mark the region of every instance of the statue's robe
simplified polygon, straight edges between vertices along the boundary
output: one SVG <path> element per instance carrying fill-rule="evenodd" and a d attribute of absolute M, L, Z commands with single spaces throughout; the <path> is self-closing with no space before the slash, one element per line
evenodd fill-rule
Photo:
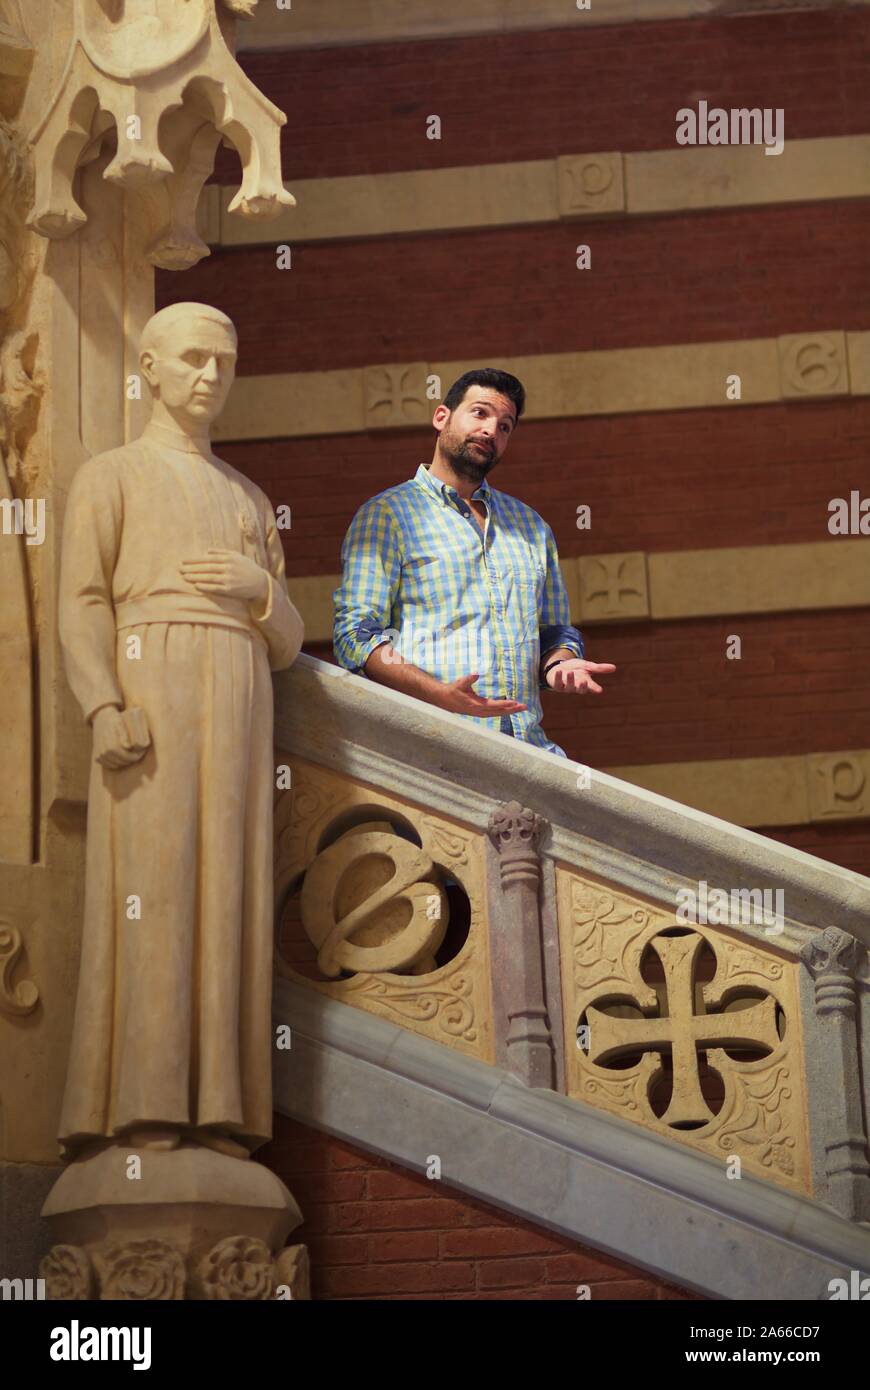
<path fill-rule="evenodd" d="M 65 520 L 61 568 L 60 633 L 69 681 L 87 719 L 107 703 L 144 709 L 153 741 L 141 761 L 114 771 L 93 762 L 89 793 L 85 909 L 79 985 L 59 1137 L 68 1150 L 136 1123 L 218 1127 L 252 1150 L 271 1135 L 272 815 L 274 788 L 272 671 L 290 666 L 302 647 L 303 621 L 287 595 L 282 549 L 270 503 L 254 483 L 181 433 L 151 424 L 139 440 L 84 463 L 73 480 Z M 178 573 L 181 561 L 202 557 L 213 546 L 243 551 L 271 575 L 266 604 L 201 594 Z"/>

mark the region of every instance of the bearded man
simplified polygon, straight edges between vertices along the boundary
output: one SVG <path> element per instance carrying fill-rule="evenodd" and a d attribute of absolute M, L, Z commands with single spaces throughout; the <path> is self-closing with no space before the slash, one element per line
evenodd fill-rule
<path fill-rule="evenodd" d="M 469 370 L 454 383 L 432 417 L 438 435 L 431 464 L 420 463 L 414 477 L 371 498 L 355 514 L 342 546 L 343 581 L 335 593 L 334 651 L 338 662 L 349 670 L 561 756 L 567 756 L 543 731 L 540 688 L 579 694 L 603 692 L 594 676 L 615 671 L 615 665 L 585 661 L 582 634 L 570 624 L 569 606 L 552 529 L 533 508 L 506 493 L 491 488 L 486 479 L 508 448 L 525 405 L 525 390 L 515 376 L 495 368 Z"/>

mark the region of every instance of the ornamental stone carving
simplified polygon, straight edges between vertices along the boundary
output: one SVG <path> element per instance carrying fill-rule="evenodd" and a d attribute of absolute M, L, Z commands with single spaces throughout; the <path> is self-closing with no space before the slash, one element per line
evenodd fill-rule
<path fill-rule="evenodd" d="M 22 979 L 13 984 L 13 974 L 24 949 L 20 931 L 6 922 L 0 921 L 0 1012 L 12 1017 L 21 1017 L 30 1013 L 35 1009 L 39 999 L 39 991 L 34 982 L 28 979 Z"/>
<path fill-rule="evenodd" d="M 724 1162 L 737 1155 L 746 1169 L 798 1191 L 812 1192 L 797 962 L 718 928 L 678 923 L 671 912 L 559 866 L 557 888 L 565 1021 L 567 1094 L 674 1140 L 698 1148 Z"/>
<path fill-rule="evenodd" d="M 185 1263 L 179 1251 L 166 1241 L 153 1238 L 104 1246 L 93 1251 L 93 1258 L 99 1279 L 101 1300 L 157 1301 L 183 1300 L 186 1282 Z"/>
<path fill-rule="evenodd" d="M 232 1236 L 219 1241 L 198 1265 L 198 1277 L 205 1296 L 208 1300 L 230 1301 L 264 1301 L 274 1297 L 274 1273 L 272 1255 L 267 1245 L 261 1240 L 245 1236 Z"/>
<path fill-rule="evenodd" d="M 253 13 L 253 4 L 211 0 L 74 0 L 74 32 L 67 62 L 44 117 L 32 135 L 36 183 L 30 226 L 45 237 L 66 238 L 88 220 L 74 193 L 78 169 L 95 157 L 105 139 L 116 141 L 114 154 L 102 175 L 140 200 L 138 212 L 150 219 L 154 233 L 146 257 L 155 265 L 176 270 L 193 264 L 209 252 L 195 228 L 196 205 L 221 137 L 236 149 L 242 162 L 242 183 L 227 209 L 249 217 L 269 217 L 296 202 L 282 183 L 279 134 L 286 117 L 260 93 L 237 64 L 231 50 L 236 16 Z"/>
<path fill-rule="evenodd" d="M 395 835 L 361 828 L 354 833 L 343 837 L 319 854 L 306 873 L 301 900 L 302 917 L 307 933 L 318 949 L 318 965 L 324 976 L 337 977 L 342 970 L 376 972 L 410 968 L 424 958 L 432 962 L 446 932 L 448 908 L 443 888 L 435 880 L 435 869 L 431 856 Z M 386 883 L 373 889 L 358 906 L 336 919 L 336 889 L 343 878 L 369 856 L 390 862 L 394 871 Z M 386 907 L 393 911 L 402 904 L 410 910 L 410 918 L 398 933 L 378 929 L 378 919 Z M 354 944 L 348 939 L 368 929 L 365 944 Z"/>
<path fill-rule="evenodd" d="M 407 365 L 380 365 L 367 368 L 363 374 L 365 423 L 367 428 L 396 428 L 425 423 L 432 409 L 426 395 L 426 380 L 429 373 L 428 364 L 420 362 Z"/>
<path fill-rule="evenodd" d="M 290 767 L 289 786 L 275 795 L 275 892 L 277 907 L 276 970 L 287 978 L 486 1061 L 494 1061 L 484 835 L 425 808 L 280 751 L 275 754 L 276 765 Z M 452 918 L 451 901 L 461 903 L 468 916 L 467 935 L 447 950 L 458 924 Z"/>
<path fill-rule="evenodd" d="M 39 1268 L 39 1277 L 45 1281 L 46 1299 L 65 1301 L 89 1300 L 93 1298 L 94 1273 L 90 1258 L 85 1250 L 71 1245 L 59 1244 L 54 1246 L 41 1262 Z"/>
<path fill-rule="evenodd" d="M 845 334 L 839 330 L 827 333 L 781 335 L 778 339 L 781 396 L 785 400 L 834 397 L 849 394 L 848 354 Z"/>
<path fill-rule="evenodd" d="M 644 1052 L 644 1069 L 651 1074 L 658 1068 L 652 1054 L 669 1053 L 672 1059 L 673 1075 L 669 1102 L 660 1123 L 673 1127 L 704 1125 L 715 1119 L 715 1114 L 700 1090 L 699 1052 L 731 1046 L 753 1046 L 770 1053 L 780 1045 L 776 1024 L 776 1001 L 768 994 L 760 1002 L 733 1015 L 695 1012 L 695 992 L 698 957 L 705 943 L 705 937 L 692 931 L 676 937 L 657 935 L 648 942 L 664 968 L 666 1014 L 660 1017 L 622 1018 L 612 1016 L 590 1003 L 584 1014 L 591 1038 L 586 1055 L 592 1064 L 605 1065 L 636 1051 Z M 721 1004 L 721 999 L 705 988 L 705 1004 Z"/>
<path fill-rule="evenodd" d="M 310 1263 L 307 1247 L 298 1244 L 279 1251 L 274 1257 L 266 1241 L 247 1235 L 235 1235 L 221 1239 L 198 1258 L 180 1243 L 157 1238 L 99 1243 L 88 1249 L 68 1244 L 55 1244 L 39 1265 L 39 1277 L 45 1281 L 45 1293 L 48 1300 L 80 1301 L 98 1298 L 105 1301 L 225 1301 L 310 1300 Z"/>
<path fill-rule="evenodd" d="M 835 819 L 856 819 L 870 815 L 870 754 L 846 752 L 844 753 L 808 754 L 808 779 L 811 819 L 817 823 Z"/>
<path fill-rule="evenodd" d="M 626 212 L 626 199 L 624 169 L 624 156 L 618 152 L 558 156 L 556 160 L 559 210 L 562 219 L 620 214 Z"/>
<path fill-rule="evenodd" d="M 642 552 L 581 557 L 579 561 L 580 593 L 580 619 L 587 621 L 629 621 L 649 617 L 649 600 L 646 555 Z"/>

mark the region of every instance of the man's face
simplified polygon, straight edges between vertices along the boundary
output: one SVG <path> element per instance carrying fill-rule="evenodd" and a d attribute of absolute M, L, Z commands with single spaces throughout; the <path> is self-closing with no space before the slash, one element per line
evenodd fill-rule
<path fill-rule="evenodd" d="M 234 337 L 224 325 L 202 317 L 167 331 L 154 350 L 143 353 L 142 364 L 163 405 L 183 422 L 202 427 L 210 424 L 221 411 L 234 378 L 237 351 Z"/>
<path fill-rule="evenodd" d="M 475 385 L 468 388 L 464 400 L 446 419 L 440 429 L 439 448 L 456 473 L 479 484 L 504 453 L 516 423 L 516 410 L 512 401 L 491 388 Z"/>

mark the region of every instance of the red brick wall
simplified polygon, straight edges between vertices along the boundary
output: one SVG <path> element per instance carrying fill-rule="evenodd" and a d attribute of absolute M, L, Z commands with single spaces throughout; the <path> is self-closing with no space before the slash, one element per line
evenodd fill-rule
<path fill-rule="evenodd" d="M 274 245 L 220 251 L 170 283 L 161 275 L 161 299 L 188 297 L 219 305 L 234 319 L 240 335 L 240 370 L 247 374 L 323 370 L 394 361 L 490 360 L 510 356 L 761 337 L 802 331 L 870 328 L 870 272 L 865 252 L 867 213 L 864 199 L 733 210 L 445 233 L 438 231 L 403 237 L 294 245 L 292 270 L 278 270 Z M 577 271 L 575 247 L 590 244 L 593 269 Z M 629 439 L 633 417 L 622 417 L 622 427 Z"/>
<path fill-rule="evenodd" d="M 870 330 L 870 265 L 866 250 L 867 200 L 839 201 L 294 246 L 293 271 L 277 271 L 273 246 L 219 252 L 183 276 L 159 275 L 159 302 L 196 297 L 222 306 L 238 323 L 243 373 L 332 369 L 382 361 L 458 359 L 496 365 L 506 356 L 756 337 L 825 329 Z M 589 150 L 649 150 L 673 146 L 676 109 L 706 99 L 711 105 L 783 107 L 786 139 L 870 133 L 870 10 L 849 10 L 597 27 L 457 40 L 244 56 L 252 78 L 287 114 L 284 167 L 286 180 L 540 158 Z M 553 525 L 562 556 L 613 551 L 659 551 L 827 540 L 828 500 L 867 487 L 870 400 L 853 399 L 523 423 L 492 482 L 530 503 Z M 547 728 L 572 757 L 594 766 L 780 755 L 870 747 L 870 610 L 866 609 L 598 627 L 587 630 L 588 656 L 619 665 L 602 698 L 544 697 Z M 370 495 L 408 477 L 433 451 L 432 431 L 422 430 L 224 445 L 222 453 L 293 511 L 293 530 L 285 535 L 289 575 L 336 574 L 341 540 L 356 508 Z M 870 825 L 777 828 L 774 837 L 870 874 Z M 577 272 L 572 251 L 580 239 L 593 246 L 593 271 Z M 725 636 L 743 636 L 743 661 L 724 660 Z M 425 139 L 425 116 L 442 116 L 443 140 Z M 236 179 L 234 156 L 221 154 L 218 175 L 224 183 Z M 592 506 L 592 532 L 576 531 L 578 504 Z"/>
<path fill-rule="evenodd" d="M 313 1299 L 450 1299 L 454 1300 L 533 1299 L 577 1299 L 577 1285 L 588 1284 L 592 1300 L 700 1299 L 636 1268 L 566 1240 L 462 1194 L 442 1181 L 431 1181 L 277 1114 L 273 1141 L 258 1152 L 257 1158 L 281 1177 L 299 1203 L 306 1221 L 290 1238 L 310 1247 Z"/>
<path fill-rule="evenodd" d="M 450 40 L 241 55 L 251 77 L 289 116 L 283 135 L 285 178 L 307 178 L 551 157 L 556 152 L 660 149 L 673 142 L 676 109 L 704 97 L 711 105 L 784 107 L 787 139 L 870 132 L 870 86 L 866 78 L 870 48 L 870 16 L 862 9 L 844 11 L 642 23 L 623 26 L 588 26 L 580 20 L 565 29 Z M 443 117 L 442 141 L 422 139 L 425 117 L 434 111 Z M 222 177 L 230 180 L 238 166 L 234 154 L 221 154 Z"/>

